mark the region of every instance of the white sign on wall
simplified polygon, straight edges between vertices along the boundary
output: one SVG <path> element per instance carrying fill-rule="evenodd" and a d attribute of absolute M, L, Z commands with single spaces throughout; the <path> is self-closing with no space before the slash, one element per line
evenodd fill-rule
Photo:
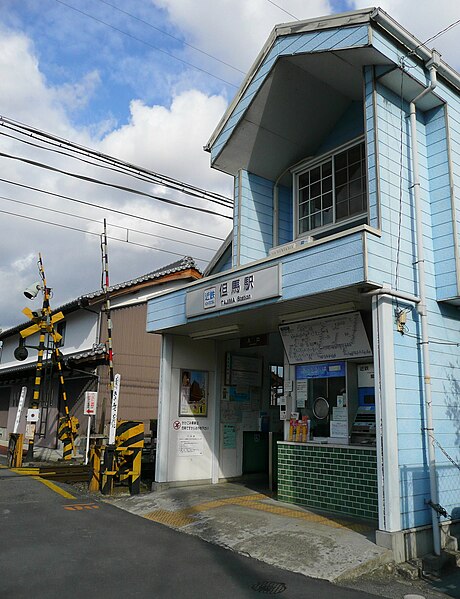
<path fill-rule="evenodd" d="M 203 455 L 203 447 L 204 441 L 203 434 L 199 431 L 195 432 L 180 432 L 178 436 L 178 456 L 183 457 L 195 456 L 199 456 Z"/>
<path fill-rule="evenodd" d="M 241 275 L 236 274 L 232 277 L 221 280 L 217 283 L 208 287 L 189 291 L 186 296 L 186 316 L 191 317 L 220 310 L 223 310 L 274 297 L 281 295 L 280 264 L 247 272 Z"/>
<path fill-rule="evenodd" d="M 363 357 L 372 357 L 372 352 L 359 311 L 346 314 L 336 316 L 310 320 L 281 326 L 279 328 L 285 350 L 290 364 L 297 364 Z"/>

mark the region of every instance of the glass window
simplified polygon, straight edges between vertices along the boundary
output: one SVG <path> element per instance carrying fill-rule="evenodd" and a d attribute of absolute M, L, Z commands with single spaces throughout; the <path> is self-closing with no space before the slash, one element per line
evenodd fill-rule
<path fill-rule="evenodd" d="M 301 173 L 297 174 L 298 202 L 298 227 L 299 235 L 313 230 L 361 215 L 366 213 L 367 209 L 365 150 L 363 142 L 334 155 L 318 165 Z"/>

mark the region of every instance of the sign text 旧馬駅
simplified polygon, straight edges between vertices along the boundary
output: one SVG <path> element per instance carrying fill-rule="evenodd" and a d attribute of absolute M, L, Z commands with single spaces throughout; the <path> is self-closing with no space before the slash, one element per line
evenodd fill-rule
<path fill-rule="evenodd" d="M 275 297 L 281 296 L 280 267 L 279 264 L 227 278 L 205 288 L 189 291 L 186 300 L 186 313 L 187 317 L 195 316 L 226 309 Z"/>

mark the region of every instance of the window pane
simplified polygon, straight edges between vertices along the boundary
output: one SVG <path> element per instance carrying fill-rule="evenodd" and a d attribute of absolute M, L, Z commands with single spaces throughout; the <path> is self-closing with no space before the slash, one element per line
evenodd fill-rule
<path fill-rule="evenodd" d="M 317 212 L 311 217 L 312 221 L 312 227 L 320 227 L 322 223 L 321 214 L 321 212 Z"/>
<path fill-rule="evenodd" d="M 343 169 L 339 170 L 336 170 L 335 177 L 335 182 L 336 186 L 342 185 L 346 183 L 348 179 L 348 176 L 347 169 Z"/>
<path fill-rule="evenodd" d="M 320 195 L 319 197 L 318 197 L 312 201 L 313 207 L 313 211 L 318 211 L 322 209 L 322 199 Z"/>
<path fill-rule="evenodd" d="M 346 185 L 342 185 L 344 186 L 336 187 L 336 201 L 337 203 L 342 201 L 348 198 L 348 186 Z"/>
<path fill-rule="evenodd" d="M 338 170 L 347 166 L 347 152 L 342 152 L 335 157 L 335 170 Z"/>
<path fill-rule="evenodd" d="M 300 202 L 303 202 L 308 200 L 309 198 L 309 187 L 305 187 L 307 188 L 302 189 L 300 193 Z"/>
<path fill-rule="evenodd" d="M 300 219 L 299 226 L 299 233 L 303 233 L 306 232 L 310 230 L 310 217 L 308 217 L 301 220 Z"/>
<path fill-rule="evenodd" d="M 316 182 L 320 180 L 320 167 L 316 167 L 310 171 L 310 182 L 312 183 Z"/>
<path fill-rule="evenodd" d="M 350 215 L 357 214 L 364 211 L 364 206 L 363 202 L 364 198 L 363 195 L 360 195 L 350 199 Z"/>
<path fill-rule="evenodd" d="M 332 207 L 333 197 L 333 196 L 332 192 L 328 193 L 323 196 L 323 209 Z"/>
<path fill-rule="evenodd" d="M 348 215 L 348 202 L 346 199 L 345 201 L 337 203 L 336 210 L 336 220 L 339 220 L 347 217 Z"/>
<path fill-rule="evenodd" d="M 333 213 L 332 208 L 328 209 L 323 212 L 323 223 L 324 225 L 329 224 L 333 222 Z"/>
<path fill-rule="evenodd" d="M 301 188 L 309 184 L 309 172 L 307 172 L 299 176 L 299 188 Z"/>
<path fill-rule="evenodd" d="M 362 175 L 362 164 L 360 163 L 355 163 L 355 164 L 349 167 L 348 168 L 348 174 L 349 180 L 354 180 L 352 179 L 360 178 Z"/>
<path fill-rule="evenodd" d="M 352 148 L 351 148 L 347 151 L 348 155 L 348 164 L 352 164 L 360 161 L 361 159 L 361 144 Z"/>
<path fill-rule="evenodd" d="M 332 160 L 330 160 L 322 165 L 322 177 L 324 178 L 332 174 Z"/>
<path fill-rule="evenodd" d="M 332 177 L 330 176 L 326 177 L 328 178 L 323 179 L 322 184 L 322 192 L 323 194 L 332 190 Z"/>
<path fill-rule="evenodd" d="M 349 185 L 349 191 L 350 197 L 353 197 L 357 195 L 362 193 L 362 184 L 361 179 L 358 179 L 351 181 Z"/>
<path fill-rule="evenodd" d="M 318 182 L 311 185 L 310 190 L 310 197 L 313 198 L 319 196 L 321 192 L 321 184 L 322 183 Z"/>
<path fill-rule="evenodd" d="M 309 209 L 310 204 L 308 203 L 304 203 L 299 206 L 299 217 L 302 218 L 309 215 L 310 210 Z"/>

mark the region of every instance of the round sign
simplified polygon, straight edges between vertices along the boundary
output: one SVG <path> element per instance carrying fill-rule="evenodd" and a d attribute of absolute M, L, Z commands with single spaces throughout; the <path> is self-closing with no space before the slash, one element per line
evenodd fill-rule
<path fill-rule="evenodd" d="M 173 426 L 174 430 L 179 430 L 181 427 L 181 422 L 177 420 L 173 422 Z"/>

